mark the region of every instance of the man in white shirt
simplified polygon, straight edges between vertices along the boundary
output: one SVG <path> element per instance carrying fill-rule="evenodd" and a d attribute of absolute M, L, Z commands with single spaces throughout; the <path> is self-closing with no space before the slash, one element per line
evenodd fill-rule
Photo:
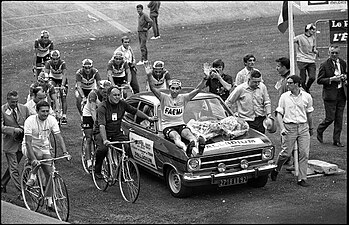
<path fill-rule="evenodd" d="M 248 54 L 243 57 L 243 61 L 245 66 L 242 70 L 238 72 L 236 76 L 234 85 L 235 87 L 247 81 L 248 81 L 250 75 L 253 70 L 255 70 L 260 71 L 254 67 L 256 60 L 255 56 L 251 54 Z M 263 78 L 261 81 L 263 82 Z"/>
<path fill-rule="evenodd" d="M 39 101 L 43 100 L 47 100 L 47 96 L 42 87 L 40 86 L 33 88 L 33 90 L 34 98 L 28 101 L 25 105 L 28 108 L 30 115 L 36 115 L 37 113 L 36 109 L 36 105 Z M 52 115 L 56 115 L 50 106 L 50 110 L 49 114 Z"/>

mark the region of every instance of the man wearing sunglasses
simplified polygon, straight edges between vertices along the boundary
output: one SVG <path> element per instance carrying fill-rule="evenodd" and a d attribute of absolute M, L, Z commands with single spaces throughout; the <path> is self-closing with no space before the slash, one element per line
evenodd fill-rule
<path fill-rule="evenodd" d="M 82 62 L 82 68 L 78 69 L 76 73 L 76 84 L 75 88 L 76 106 L 80 114 L 81 117 L 82 115 L 82 102 L 84 105 L 87 101 L 87 97 L 92 90 L 94 89 L 98 89 L 100 88 L 100 84 L 101 78 L 97 68 L 93 68 L 93 61 L 90 59 L 84 59 Z"/>
<path fill-rule="evenodd" d="M 37 71 L 36 72 L 36 76 L 38 76 L 38 74 L 43 70 L 37 70 L 38 67 L 44 67 L 46 62 L 50 59 L 50 51 L 54 50 L 53 49 L 53 44 L 52 40 L 49 39 L 49 32 L 45 30 L 43 30 L 42 32 L 41 30 L 41 34 L 40 38 L 36 39 L 34 43 L 34 61 L 33 70 Z"/>
<path fill-rule="evenodd" d="M 333 139 L 333 145 L 340 147 L 344 147 L 340 140 L 343 122 L 343 115 L 347 99 L 347 65 L 345 61 L 339 57 L 340 50 L 339 46 L 333 46 L 333 45 L 329 47 L 328 55 L 329 53 L 329 58 L 324 62 L 320 66 L 317 81 L 318 84 L 323 85 L 323 89 L 322 96 L 324 102 L 325 114 L 325 118 L 319 125 L 317 129 L 317 138 L 320 143 L 323 143 L 323 134 L 326 129 L 330 125 L 334 122 Z"/>
<path fill-rule="evenodd" d="M 62 125 L 67 124 L 67 120 L 66 116 L 67 112 L 67 104 L 66 97 L 68 90 L 68 82 L 66 74 L 66 66 L 65 61 L 60 58 L 60 52 L 57 50 L 53 50 L 50 55 L 51 55 L 51 59 L 45 63 L 45 73 L 48 74 L 49 79 L 49 83 L 53 85 L 55 87 L 61 87 L 60 91 L 60 95 L 62 104 L 62 112 L 63 110 L 62 119 Z"/>
<path fill-rule="evenodd" d="M 163 133 L 166 138 L 173 141 L 174 143 L 186 153 L 188 157 L 195 156 L 195 154 L 202 154 L 205 147 L 205 142 L 204 138 L 200 136 L 198 140 L 191 131 L 186 125 L 183 118 L 185 108 L 188 102 L 193 98 L 204 88 L 209 76 L 210 67 L 209 67 L 208 63 L 204 63 L 204 77 L 193 91 L 184 94 L 180 94 L 182 85 L 180 81 L 176 79 L 172 79 L 169 84 L 170 94 L 166 94 L 162 92 L 154 86 L 152 78 L 152 67 L 151 62 L 146 62 L 144 65 L 147 76 L 150 89 L 159 100 L 160 100 L 161 114 Z M 188 147 L 182 140 L 183 138 L 189 141 Z"/>

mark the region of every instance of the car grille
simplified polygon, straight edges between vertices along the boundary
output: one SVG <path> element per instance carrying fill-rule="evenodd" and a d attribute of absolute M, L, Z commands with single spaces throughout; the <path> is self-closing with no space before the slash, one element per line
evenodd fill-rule
<path fill-rule="evenodd" d="M 205 157 L 201 157 L 201 166 L 200 171 L 207 170 L 216 170 L 219 163 L 224 163 L 227 167 L 227 169 L 241 169 L 240 166 L 240 162 L 244 159 L 248 161 L 250 166 L 255 164 L 259 164 L 262 163 L 262 154 L 263 148 L 259 148 L 257 149 L 249 150 L 245 150 L 242 152 L 236 152 L 224 155 L 220 154 L 221 155 L 213 156 L 215 155 Z"/>

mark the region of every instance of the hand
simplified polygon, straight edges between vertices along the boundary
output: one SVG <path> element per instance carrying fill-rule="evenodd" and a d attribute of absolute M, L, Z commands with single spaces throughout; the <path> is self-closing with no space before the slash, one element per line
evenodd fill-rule
<path fill-rule="evenodd" d="M 63 152 L 64 157 L 66 155 L 68 155 L 67 159 L 66 157 L 67 161 L 70 161 L 72 157 L 68 152 Z"/>
<path fill-rule="evenodd" d="M 149 117 L 148 120 L 148 121 L 153 122 L 157 122 L 158 121 L 158 117 L 156 116 L 151 116 L 153 117 Z"/>
<path fill-rule="evenodd" d="M 23 133 L 23 129 L 21 128 L 14 128 L 14 134 L 18 135 L 19 134 Z"/>
<path fill-rule="evenodd" d="M 206 79 L 209 78 L 210 74 L 211 65 L 210 67 L 209 63 L 205 62 L 203 66 L 204 74 L 207 76 L 205 77 Z"/>
<path fill-rule="evenodd" d="M 104 143 L 103 144 L 106 146 L 110 145 L 110 141 L 106 140 L 102 142 Z"/>
<path fill-rule="evenodd" d="M 153 70 L 152 67 L 151 63 L 152 62 L 148 61 L 144 63 L 144 66 L 146 74 L 151 74 Z"/>
<path fill-rule="evenodd" d="M 40 165 L 40 162 L 36 159 L 35 159 L 31 161 L 31 165 L 32 167 L 36 167 L 36 166 Z"/>

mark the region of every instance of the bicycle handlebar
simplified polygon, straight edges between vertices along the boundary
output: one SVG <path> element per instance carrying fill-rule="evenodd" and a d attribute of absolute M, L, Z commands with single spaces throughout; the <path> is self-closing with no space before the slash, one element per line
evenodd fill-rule
<path fill-rule="evenodd" d="M 127 144 L 132 143 L 139 144 L 144 142 L 141 140 L 130 140 L 128 141 L 117 141 L 109 142 L 110 145 L 117 144 Z"/>
<path fill-rule="evenodd" d="M 71 157 L 71 155 L 69 154 L 67 155 L 66 155 L 55 158 L 46 159 L 38 160 L 40 163 L 43 162 L 55 161 L 61 159 Z"/>

